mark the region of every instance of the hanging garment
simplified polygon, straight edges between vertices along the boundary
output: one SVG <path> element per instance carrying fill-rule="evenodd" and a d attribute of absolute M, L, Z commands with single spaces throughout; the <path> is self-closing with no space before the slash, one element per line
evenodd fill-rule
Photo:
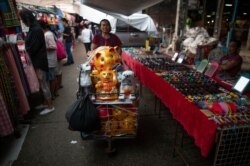
<path fill-rule="evenodd" d="M 19 51 L 22 61 L 22 63 L 24 70 L 26 79 L 27 79 L 30 92 L 33 93 L 39 92 L 39 82 L 36 74 L 32 63 L 28 54 L 26 51 Z"/>
<path fill-rule="evenodd" d="M 13 27 L 20 26 L 20 22 L 18 18 L 18 16 L 16 10 L 16 5 L 14 1 L 12 0 L 0 0 L 1 5 L 0 6 L 1 12 L 2 10 L 3 23 L 5 27 Z"/>
<path fill-rule="evenodd" d="M 8 62 L 4 56 L 3 51 L 4 53 L 3 48 L 0 48 L 0 91 L 2 92 L 3 98 L 5 102 L 7 109 L 8 110 L 12 112 L 14 113 L 12 114 L 17 114 L 16 111 L 19 104 L 18 100 L 16 96 L 17 96 L 15 84 L 12 76 L 6 63 Z"/>
<path fill-rule="evenodd" d="M 15 86 L 16 84 L 17 91 L 19 102 L 19 110 L 18 108 L 19 113 L 24 114 L 26 114 L 30 109 L 27 98 L 25 94 L 24 88 L 23 88 L 22 84 L 17 67 L 16 68 L 15 60 L 14 58 L 11 50 L 9 46 L 4 52 L 4 55 L 8 61 L 9 62 L 8 67 L 10 68 L 11 74 L 12 74 L 15 81 Z"/>
<path fill-rule="evenodd" d="M 26 75 L 24 71 L 24 68 L 22 64 L 20 55 L 17 47 L 16 44 L 10 44 L 11 51 L 15 60 L 16 66 L 18 70 L 19 76 L 21 80 L 26 96 L 28 96 L 30 94 L 29 85 L 25 75 Z"/>
<path fill-rule="evenodd" d="M 13 125 L 12 124 L 8 113 L 7 110 L 5 103 L 2 96 L 1 91 L 0 94 L 0 135 L 1 137 L 9 135 L 13 133 L 14 131 Z"/>

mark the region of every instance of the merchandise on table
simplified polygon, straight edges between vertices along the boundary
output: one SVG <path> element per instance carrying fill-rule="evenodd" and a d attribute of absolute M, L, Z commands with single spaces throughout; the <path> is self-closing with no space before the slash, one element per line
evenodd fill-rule
<path fill-rule="evenodd" d="M 249 99 L 246 97 L 239 94 L 228 91 L 223 88 L 212 78 L 194 70 L 184 65 L 180 64 L 176 64 L 170 60 L 168 57 L 160 55 L 153 55 L 148 53 L 144 55 L 142 51 L 130 48 L 125 50 L 128 54 L 141 63 L 159 75 L 169 83 L 189 101 L 199 107 L 204 114 L 209 114 L 208 118 L 212 120 L 216 123 L 221 126 L 230 125 L 249 124 L 250 122 Z"/>

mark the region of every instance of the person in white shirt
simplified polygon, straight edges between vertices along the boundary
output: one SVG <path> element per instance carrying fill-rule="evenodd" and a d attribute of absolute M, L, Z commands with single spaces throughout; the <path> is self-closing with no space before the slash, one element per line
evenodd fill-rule
<path fill-rule="evenodd" d="M 86 50 L 86 54 L 89 50 L 90 52 L 91 46 L 91 44 L 93 36 L 92 32 L 89 28 L 88 30 L 88 27 L 85 23 L 83 26 L 83 29 L 81 33 L 81 40 L 84 44 Z"/>
<path fill-rule="evenodd" d="M 44 32 L 45 39 L 47 52 L 48 65 L 49 69 L 48 75 L 48 79 L 50 82 L 50 90 L 52 95 L 52 99 L 55 98 L 56 84 L 57 83 L 56 79 L 55 70 L 58 64 L 57 57 L 57 53 L 56 51 L 57 47 L 55 39 L 55 36 L 51 30 L 50 32 L 49 26 L 48 24 L 44 22 L 40 22 L 40 24 Z"/>

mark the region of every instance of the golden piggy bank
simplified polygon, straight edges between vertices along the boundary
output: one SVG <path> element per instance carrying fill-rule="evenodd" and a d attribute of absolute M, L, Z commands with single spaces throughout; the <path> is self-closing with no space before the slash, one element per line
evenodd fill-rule
<path fill-rule="evenodd" d="M 95 86 L 96 90 L 96 99 L 101 100 L 114 100 L 118 99 L 117 81 L 117 77 L 116 72 L 115 70 L 103 70 L 105 71 L 101 71 L 99 75 L 99 80 L 96 84 Z"/>

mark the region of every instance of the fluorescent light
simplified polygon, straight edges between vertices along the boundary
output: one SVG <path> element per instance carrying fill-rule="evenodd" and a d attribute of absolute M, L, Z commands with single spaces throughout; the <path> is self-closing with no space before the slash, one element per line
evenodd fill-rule
<path fill-rule="evenodd" d="M 230 7 L 233 5 L 231 4 L 225 4 L 225 6 Z"/>
<path fill-rule="evenodd" d="M 215 20 L 211 20 L 212 24 L 214 21 Z"/>
<path fill-rule="evenodd" d="M 207 15 L 207 17 L 211 17 L 211 15 Z"/>
<path fill-rule="evenodd" d="M 244 14 L 243 12 L 243 15 L 247 15 L 246 11 Z"/>
<path fill-rule="evenodd" d="M 232 7 L 230 6 L 234 6 L 230 3 L 226 3 L 225 6 Z"/>

